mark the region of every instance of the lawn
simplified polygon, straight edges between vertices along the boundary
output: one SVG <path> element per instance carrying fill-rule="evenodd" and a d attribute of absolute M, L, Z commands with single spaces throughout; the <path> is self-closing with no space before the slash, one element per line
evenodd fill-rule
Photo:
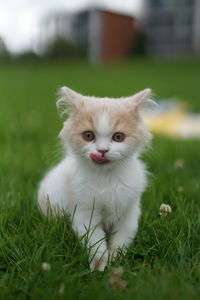
<path fill-rule="evenodd" d="M 199 90 L 200 82 L 200 61 L 155 61 L 139 59 L 102 67 L 88 65 L 84 62 L 1 65 L 0 70 L 0 299 L 142 299 L 200 299 L 200 153 L 200 141 L 195 140 L 185 141 L 155 137 L 150 150 L 142 157 L 148 164 L 150 172 L 148 189 L 144 195 L 142 205 L 142 214 L 139 231 L 134 243 L 128 251 L 127 255 L 122 257 L 109 269 L 102 273 L 90 273 L 85 252 L 80 246 L 70 227 L 66 217 L 58 220 L 50 221 L 40 215 L 36 205 L 36 193 L 38 183 L 45 171 L 59 159 L 61 152 L 57 137 L 63 123 L 58 117 L 55 106 L 56 92 L 60 86 L 67 85 L 81 92 L 89 95 L 118 97 L 128 95 L 146 87 L 152 88 L 158 97 L 168 97 L 177 96 L 189 103 L 190 110 L 200 112 Z M 109 283 L 114 267 L 122 266 L 124 270 L 123 278 L 128 286 L 120 291 Z M 172 213 L 165 218 L 159 218 L 159 207 L 163 202 L 172 206 Z M 46 270 L 42 262 L 50 264 Z M 182 162 L 177 164 L 177 159 Z"/>

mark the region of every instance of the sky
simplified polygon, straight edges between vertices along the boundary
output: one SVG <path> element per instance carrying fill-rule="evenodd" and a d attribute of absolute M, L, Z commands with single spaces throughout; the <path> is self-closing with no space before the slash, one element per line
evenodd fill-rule
<path fill-rule="evenodd" d="M 141 10 L 142 0 L 0 0 L 0 37 L 5 41 L 6 45 L 11 52 L 19 52 L 27 50 L 32 48 L 34 44 L 40 31 L 40 24 L 41 18 L 49 13 L 61 10 L 73 11 L 73 12 L 92 5 L 92 6 L 99 5 L 115 10 L 120 11 L 127 13 L 131 13 L 135 15 L 139 14 Z"/>

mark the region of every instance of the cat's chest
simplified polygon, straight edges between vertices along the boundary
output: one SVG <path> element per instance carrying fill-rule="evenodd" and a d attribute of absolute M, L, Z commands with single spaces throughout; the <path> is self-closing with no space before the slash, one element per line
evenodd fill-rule
<path fill-rule="evenodd" d="M 90 178 L 85 178 L 81 180 L 76 185 L 76 189 L 77 201 L 82 203 L 89 204 L 93 201 L 100 207 L 106 207 L 109 209 L 115 206 L 121 206 L 122 202 L 125 204 L 132 197 L 134 192 L 133 189 L 133 185 L 131 181 L 127 183 L 125 179 L 123 181 L 121 178 L 101 177 L 96 178 L 91 176 Z"/>

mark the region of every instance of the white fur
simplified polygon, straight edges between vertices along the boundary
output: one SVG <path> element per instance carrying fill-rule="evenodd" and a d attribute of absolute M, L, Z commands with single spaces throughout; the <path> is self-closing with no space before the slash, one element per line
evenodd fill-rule
<path fill-rule="evenodd" d="M 77 152 L 70 146 L 70 151 L 62 161 L 50 171 L 42 181 L 40 185 L 38 196 L 38 202 L 41 210 L 46 216 L 48 213 L 48 203 L 53 215 L 66 211 L 71 219 L 73 229 L 87 246 L 88 250 L 91 270 L 97 269 L 103 271 L 108 262 L 110 257 L 115 257 L 118 249 L 124 249 L 132 243 L 138 228 L 138 221 L 140 214 L 140 201 L 141 195 L 145 189 L 147 181 L 145 165 L 139 160 L 138 155 L 142 147 L 138 149 L 137 144 L 134 150 L 124 143 L 112 143 L 110 137 L 112 130 L 109 125 L 109 115 L 101 114 L 96 130 L 96 143 L 90 143 L 83 149 Z M 109 150 L 106 157 L 110 160 L 110 163 L 103 165 L 99 165 L 92 162 L 89 156 L 90 152 L 97 153 L 99 148 Z M 106 242 L 106 232 L 110 232 L 109 244 Z"/>

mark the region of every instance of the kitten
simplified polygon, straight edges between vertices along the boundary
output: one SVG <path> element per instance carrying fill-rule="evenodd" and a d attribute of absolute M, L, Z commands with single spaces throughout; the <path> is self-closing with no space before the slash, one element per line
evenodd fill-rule
<path fill-rule="evenodd" d="M 58 107 L 64 107 L 69 116 L 59 135 L 68 150 L 66 155 L 62 161 L 46 174 L 40 185 L 38 195 L 38 204 L 43 214 L 48 215 L 49 210 L 54 215 L 60 214 L 64 209 L 71 219 L 73 229 L 86 245 L 88 250 L 91 270 L 103 271 L 110 260 L 116 257 L 118 249 L 126 249 L 132 242 L 137 232 L 140 213 L 140 198 L 145 189 L 147 182 L 147 174 L 145 165 L 138 157 L 141 152 L 151 139 L 151 135 L 141 119 L 140 109 L 145 102 L 151 102 L 151 89 L 146 89 L 130 97 L 122 98 L 100 98 L 84 96 L 64 86 L 61 90 L 61 98 L 57 101 Z"/>

